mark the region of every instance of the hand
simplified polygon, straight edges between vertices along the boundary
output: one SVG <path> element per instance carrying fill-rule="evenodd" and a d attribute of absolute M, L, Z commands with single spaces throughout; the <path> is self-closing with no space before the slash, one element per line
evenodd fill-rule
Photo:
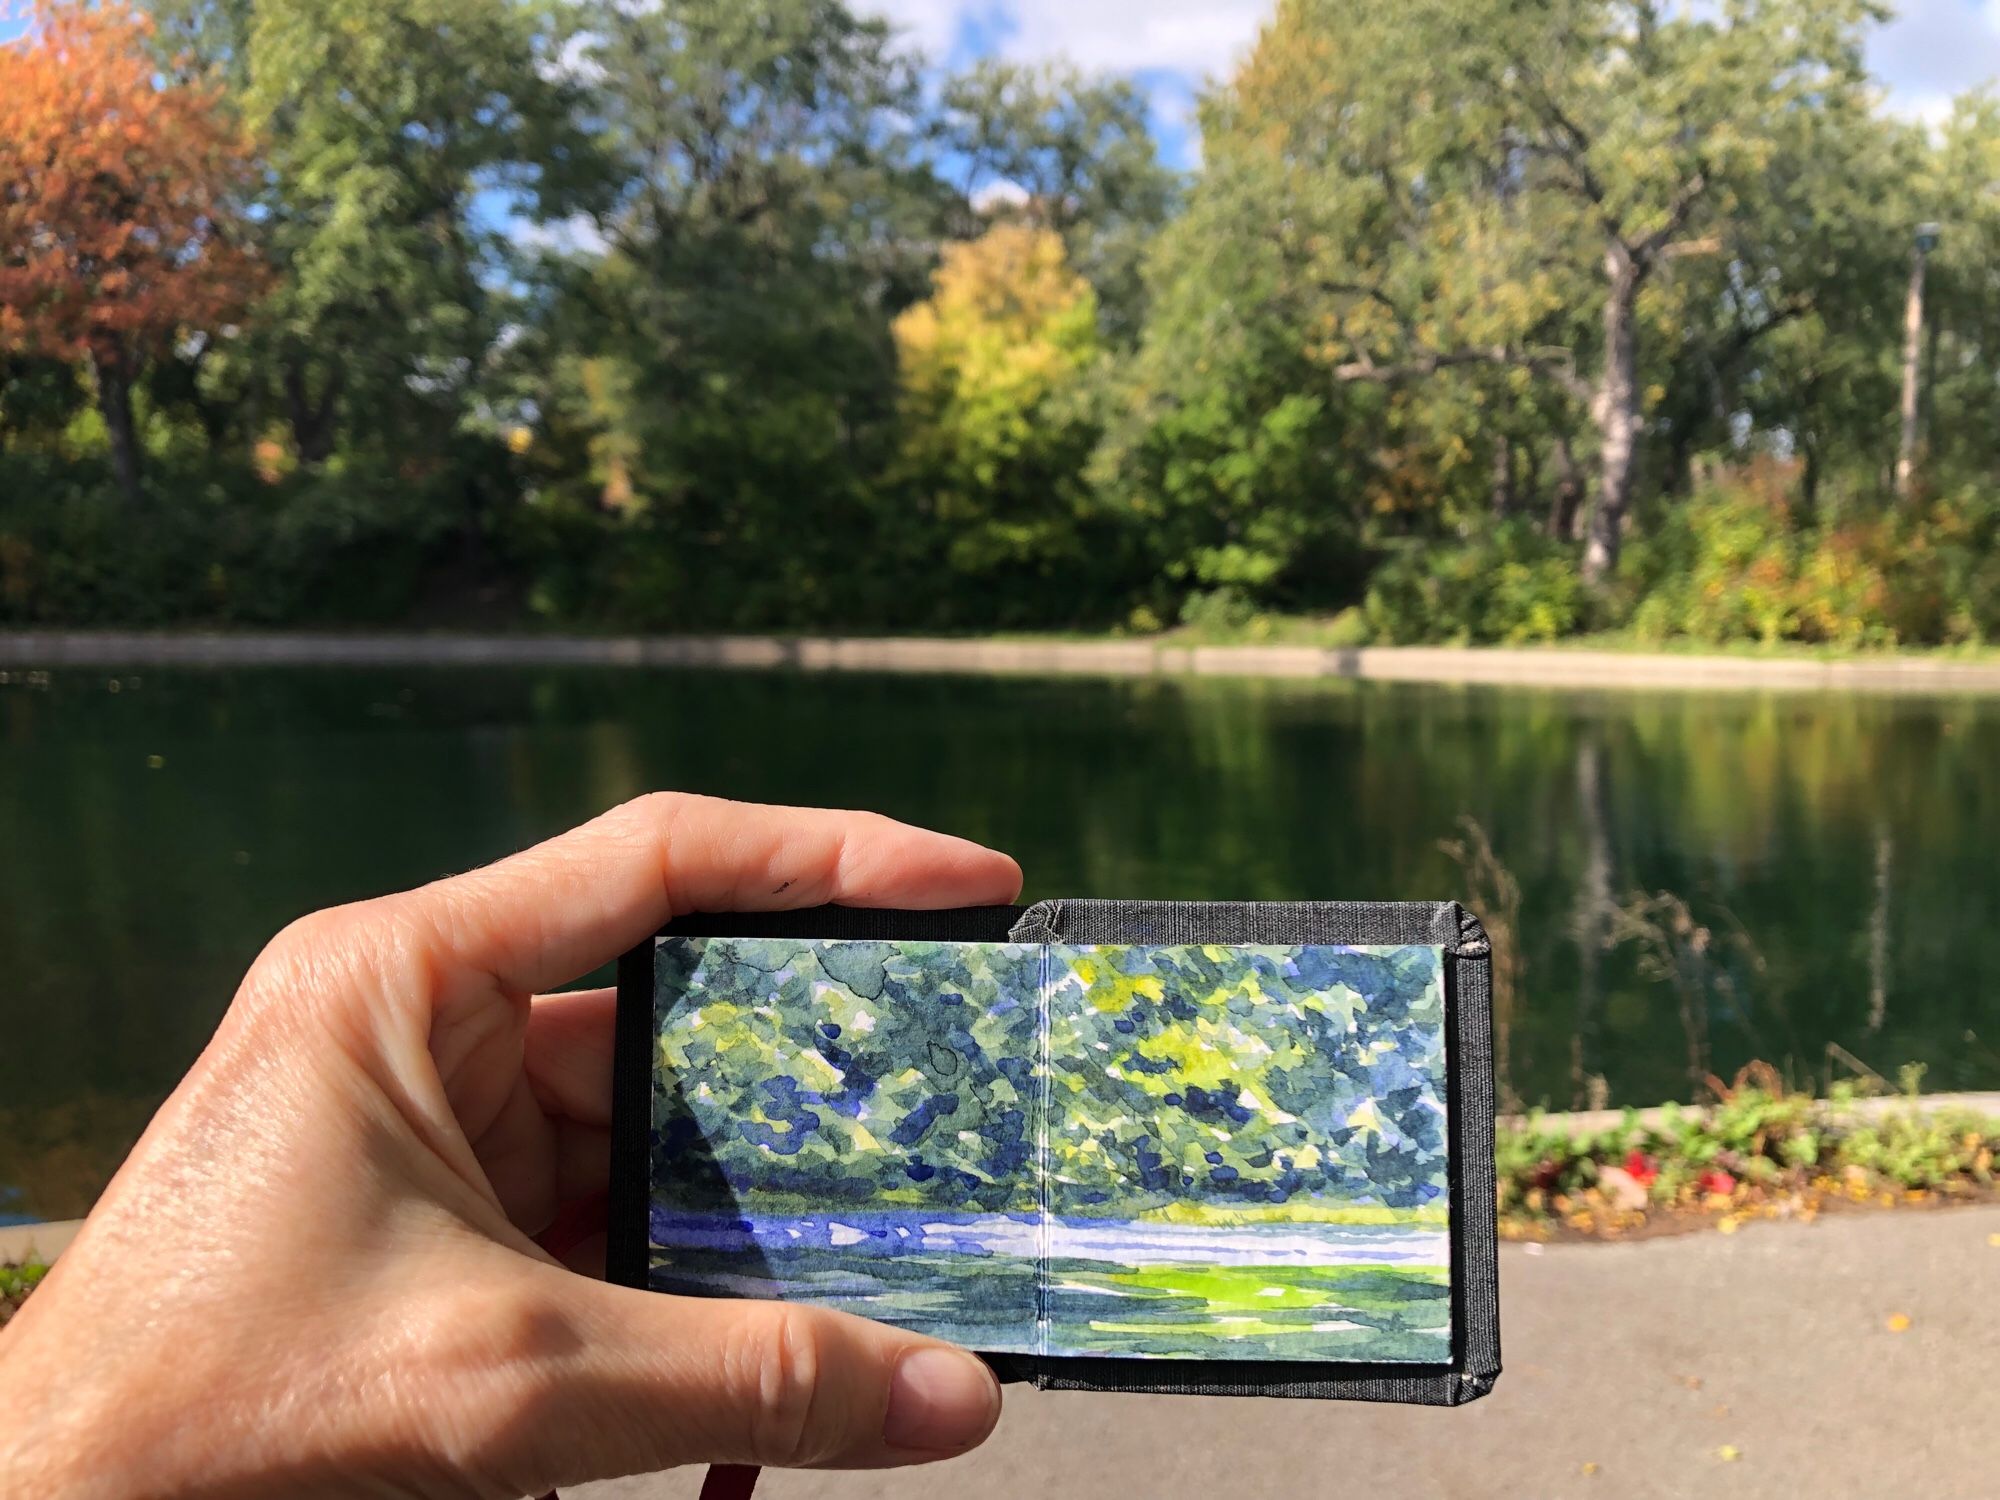
<path fill-rule="evenodd" d="M 951 1347 L 841 1314 L 785 1304 L 678 1298 L 609 1286 L 559 1265 L 533 1242 L 563 1207 L 603 1191 L 607 1177 L 613 993 L 540 994 L 630 949 L 675 913 L 816 905 L 951 906 L 1011 901 L 1021 876 L 1007 856 L 867 814 L 770 808 L 661 793 L 626 805 L 571 833 L 487 868 L 410 892 L 311 915 L 282 932 L 252 967 L 211 1044 L 158 1114 L 73 1245 L 0 1339 L 0 1491 L 26 1496 L 535 1495 L 559 1485 L 704 1461 L 804 1467 L 871 1467 L 930 1461 L 979 1444 L 998 1418 L 999 1389 L 978 1359 Z"/>

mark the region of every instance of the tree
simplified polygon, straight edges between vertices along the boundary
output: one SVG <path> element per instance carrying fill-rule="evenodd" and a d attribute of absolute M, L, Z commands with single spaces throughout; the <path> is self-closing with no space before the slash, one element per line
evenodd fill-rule
<path fill-rule="evenodd" d="M 931 298 L 905 311 L 894 324 L 903 390 L 904 461 L 915 485 L 927 543 L 941 545 L 954 572 L 991 581 L 1010 576 L 1023 580 L 1006 592 L 1018 595 L 1029 589 L 1025 580 L 1046 577 L 1083 561 L 1083 524 L 1090 499 L 1079 475 L 1095 436 L 1083 389 L 1099 353 L 1095 298 L 1089 286 L 1066 264 L 1062 241 L 1053 230 L 1000 224 L 974 242 L 946 246 Z"/>
<path fill-rule="evenodd" d="M 283 282 L 261 311 L 264 357 L 299 458 L 310 466 L 326 461 L 344 429 L 421 450 L 465 417 L 503 323 L 504 211 L 548 195 L 559 214 L 568 158 L 578 147 L 566 134 L 569 92 L 544 69 L 535 11 L 507 0 L 259 0 L 245 36 L 233 5 L 179 5 L 177 24 L 213 41 L 217 65 L 246 76 L 245 112 L 267 142 L 272 176 L 263 229 Z"/>
<path fill-rule="evenodd" d="M 1236 82 L 1225 116 L 1246 150 L 1260 150 L 1320 187 L 1302 318 L 1321 337 L 1334 381 L 1393 383 L 1478 371 L 1517 372 L 1586 407 L 1596 446 L 1597 485 L 1582 565 L 1588 581 L 1603 582 L 1616 564 L 1646 420 L 1646 335 L 1673 341 L 1675 321 L 1649 302 L 1680 261 L 1710 257 L 1756 288 L 1769 270 L 1738 237 L 1742 207 L 1800 168 L 1798 119 L 1815 111 L 1864 108 L 1858 30 L 1873 13 L 1866 1 L 1747 0 L 1720 10 L 1664 7 L 1650 0 L 1424 0 L 1389 8 L 1347 0 L 1286 0 Z"/>
<path fill-rule="evenodd" d="M 863 607 L 852 584 L 873 522 L 869 485 L 895 450 L 896 381 L 890 319 L 922 292 L 950 207 L 948 192 L 919 158 L 908 125 L 922 106 L 914 67 L 892 48 L 887 27 L 834 0 L 672 0 L 655 6 L 593 0 L 570 8 L 565 60 L 589 88 L 581 119 L 591 129 L 607 187 L 586 237 L 598 247 L 549 267 L 554 291 L 542 311 L 548 419 L 593 456 L 588 504 L 614 500 L 624 526 L 611 592 L 650 624 L 770 625 Z"/>
<path fill-rule="evenodd" d="M 941 167 L 979 211 L 993 220 L 1017 219 L 1061 234 L 1069 259 L 1097 294 L 1100 320 L 1115 343 L 1135 338 L 1145 310 L 1140 270 L 1146 249 L 1174 207 L 1176 177 L 1159 162 L 1142 93 L 1128 80 L 1090 77 L 1064 61 L 1025 66 L 988 58 L 946 82 L 940 102 L 948 154 Z"/>
<path fill-rule="evenodd" d="M 119 484 L 132 504 L 144 495 L 131 392 L 149 356 L 185 331 L 214 329 L 232 319 L 258 284 L 259 268 L 243 247 L 238 209 L 253 172 L 250 142 L 225 114 L 214 91 L 199 83 L 160 82 L 147 47 L 150 23 L 120 6 L 61 3 L 44 8 L 26 42 L 0 49 L 0 348 L 89 362 Z"/>

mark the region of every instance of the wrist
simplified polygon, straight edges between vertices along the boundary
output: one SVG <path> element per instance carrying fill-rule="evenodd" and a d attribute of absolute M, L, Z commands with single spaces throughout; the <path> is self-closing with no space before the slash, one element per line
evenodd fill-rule
<path fill-rule="evenodd" d="M 189 1464 L 188 1441 L 219 1418 L 201 1394 L 206 1383 L 182 1354 L 153 1350 L 143 1326 L 120 1339 L 91 1308 L 77 1306 L 53 1274 L 0 1334 L 0 1390 L 5 1392 L 4 1420 L 0 1420 L 0 1493 L 50 1500 L 117 1500 L 157 1494 L 197 1495 L 204 1486 Z"/>

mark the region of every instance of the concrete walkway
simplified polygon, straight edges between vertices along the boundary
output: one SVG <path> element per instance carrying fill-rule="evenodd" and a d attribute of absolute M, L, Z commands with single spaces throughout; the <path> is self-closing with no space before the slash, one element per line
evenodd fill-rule
<path fill-rule="evenodd" d="M 1602 688 L 2000 693 L 2000 660 L 1958 660 L 1914 655 L 1828 661 L 1795 657 L 1707 656 L 1559 648 L 1527 649 L 1407 647 L 1330 648 L 1288 645 L 1191 647 L 1146 640 L 1063 641 L 767 637 L 581 637 L 522 635 L 28 631 L 0 631 L 0 668 L 323 665 L 516 666 L 552 665 L 1119 676 L 1176 675 L 1354 679 Z"/>
<path fill-rule="evenodd" d="M 1455 1412 L 1278 1401 L 1011 1393 L 1000 1430 L 982 1451 L 944 1467 L 887 1474 L 768 1475 L 758 1493 L 769 1500 L 1099 1500 L 1300 1500 L 1329 1495 L 1405 1500 L 1566 1500 L 1570 1497 L 1725 1500 L 1921 1496 L 1926 1500 L 1989 1500 L 2000 1493 L 2000 1431 L 1995 1424 L 1996 1357 L 2000 1340 L 2000 1208 L 1834 1214 L 1812 1225 L 1751 1225 L 1732 1237 L 1711 1233 L 1625 1245 L 1502 1247 L 1504 1375 L 1490 1398 Z M 699 1475 L 680 1473 L 575 1491 L 596 1500 L 664 1500 L 695 1496 Z"/>

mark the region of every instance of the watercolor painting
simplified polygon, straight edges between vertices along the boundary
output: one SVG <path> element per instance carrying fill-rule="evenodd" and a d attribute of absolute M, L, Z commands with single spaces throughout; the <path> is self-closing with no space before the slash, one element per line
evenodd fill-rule
<path fill-rule="evenodd" d="M 650 1283 L 665 1291 L 791 1298 L 833 1306 L 989 1351 L 1138 1357 L 1442 1363 L 1451 1357 L 1443 956 L 1435 946 L 1158 947 L 710 938 L 661 940 L 656 955 Z"/>

